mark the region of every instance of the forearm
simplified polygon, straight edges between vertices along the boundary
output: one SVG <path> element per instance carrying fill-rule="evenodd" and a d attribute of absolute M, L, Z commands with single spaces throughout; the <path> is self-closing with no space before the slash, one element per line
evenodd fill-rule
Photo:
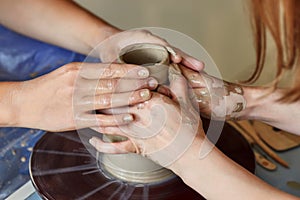
<path fill-rule="evenodd" d="M 299 132 L 298 124 L 300 120 L 300 111 L 299 113 L 300 106 L 300 102 L 291 103 L 287 103 L 279 102 L 278 99 L 282 96 L 283 89 L 276 89 L 273 93 L 268 94 L 265 88 L 259 87 L 244 87 L 244 96 L 246 100 L 247 104 L 245 109 L 240 114 L 240 119 L 251 119 L 263 121 L 271 125 L 279 128 L 286 131 L 300 135 L 300 130 Z"/>
<path fill-rule="evenodd" d="M 176 163 L 171 166 L 171 170 L 172 170 L 183 179 L 184 182 L 202 195 L 208 199 L 274 199 L 272 200 L 281 199 L 294 199 L 289 195 L 284 193 L 268 185 L 246 170 L 228 158 L 216 148 L 213 148 L 211 152 L 205 157 L 200 159 L 199 155 L 201 144 L 200 140 L 195 140 L 195 141 L 190 148 Z"/>
<path fill-rule="evenodd" d="M 81 53 L 87 54 L 100 42 L 111 35 L 119 31 L 118 29 L 114 27 L 77 5 L 76 3 L 69 0 L 0 0 L 1 5 L 0 8 L 0 22 L 5 26 L 15 31 L 33 38 L 56 45 Z"/>
<path fill-rule="evenodd" d="M 0 127 L 3 127 L 16 126 L 18 117 L 18 103 L 16 102 L 16 98 L 18 98 L 18 94 L 20 90 L 20 84 L 16 82 L 1 82 L 0 85 Z"/>

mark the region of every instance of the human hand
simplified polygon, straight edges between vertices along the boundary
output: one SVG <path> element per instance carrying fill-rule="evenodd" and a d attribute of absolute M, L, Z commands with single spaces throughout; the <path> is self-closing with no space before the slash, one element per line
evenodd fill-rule
<path fill-rule="evenodd" d="M 131 122 L 133 118 L 131 114 L 125 113 L 113 116 L 102 114 L 96 114 L 92 111 L 121 106 L 130 105 L 146 101 L 151 97 L 149 90 L 157 87 L 157 81 L 149 76 L 149 71 L 143 67 L 133 65 L 123 64 L 85 63 L 70 63 L 48 74 L 32 80 L 28 81 L 22 83 L 19 96 L 15 102 L 18 106 L 18 121 L 17 126 L 22 127 L 34 128 L 52 131 L 63 131 L 88 127 L 99 126 L 114 126 Z"/>
<path fill-rule="evenodd" d="M 99 138 L 95 137 L 91 138 L 90 142 L 99 152 L 108 153 L 125 153 L 132 152 L 137 153 L 149 158 L 164 167 L 168 166 L 177 160 L 190 146 L 196 137 L 204 137 L 197 134 L 200 132 L 203 133 L 202 126 L 201 120 L 198 112 L 193 107 L 188 96 L 187 82 L 182 75 L 174 73 L 170 75 L 170 87 L 172 94 L 172 99 L 161 94 L 153 92 L 151 99 L 143 103 L 126 108 L 109 110 L 110 113 L 120 114 L 121 113 L 130 113 L 134 114 L 135 119 L 132 123 L 125 125 L 116 127 L 105 127 L 93 128 L 98 132 L 112 136 L 123 136 L 129 139 L 128 140 L 111 143 L 105 142 Z"/>
<path fill-rule="evenodd" d="M 240 85 L 228 82 L 209 75 L 204 72 L 200 73 L 187 68 L 183 66 L 179 66 L 183 74 L 188 80 L 192 88 L 190 92 L 193 98 L 197 104 L 194 104 L 194 106 L 199 106 L 200 111 L 201 115 L 217 120 L 220 119 L 225 119 L 238 118 L 241 112 L 245 109 L 246 105 L 246 101 L 244 97 L 243 89 Z"/>
<path fill-rule="evenodd" d="M 96 52 L 100 55 L 94 55 L 99 57 L 104 62 L 113 62 L 117 59 L 121 49 L 129 45 L 139 43 L 152 43 L 161 45 L 166 47 L 170 53 L 171 57 L 171 61 L 174 63 L 180 63 L 185 66 L 196 71 L 200 71 L 204 68 L 204 64 L 200 61 L 185 53 L 179 49 L 171 46 L 166 40 L 159 37 L 146 30 L 130 30 L 117 33 L 105 40 L 96 48 Z"/>

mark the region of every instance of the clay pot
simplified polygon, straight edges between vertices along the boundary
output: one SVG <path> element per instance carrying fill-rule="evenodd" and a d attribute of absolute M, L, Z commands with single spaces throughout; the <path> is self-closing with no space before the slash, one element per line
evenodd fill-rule
<path fill-rule="evenodd" d="M 118 60 L 121 63 L 134 64 L 146 67 L 149 71 L 150 72 L 150 76 L 155 77 L 159 84 L 167 84 L 168 82 L 168 73 L 170 61 L 169 57 L 169 53 L 167 49 L 163 46 L 157 44 L 143 43 L 136 43 L 138 44 L 134 44 L 124 47 L 126 48 L 121 49 Z"/>
<path fill-rule="evenodd" d="M 148 183 L 159 182 L 175 176 L 171 171 L 164 168 L 150 160 L 140 155 L 129 153 L 131 154 L 124 154 L 114 155 L 104 154 L 97 158 L 100 165 L 103 171 L 108 173 L 113 176 L 124 181 L 140 183 Z M 170 63 L 168 50 L 163 46 L 155 44 L 143 43 L 140 43 L 127 46 L 120 51 L 119 58 L 116 60 L 120 63 L 133 64 L 146 67 L 150 71 L 150 76 L 155 78 L 159 84 L 168 84 L 169 80 L 168 79 L 169 65 Z M 107 142 L 115 142 L 124 140 L 128 139 L 121 136 L 115 136 L 103 135 L 103 140 Z"/>

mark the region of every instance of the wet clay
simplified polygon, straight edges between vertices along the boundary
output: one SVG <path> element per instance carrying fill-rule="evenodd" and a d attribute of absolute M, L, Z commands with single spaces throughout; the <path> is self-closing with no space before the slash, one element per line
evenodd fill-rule
<path fill-rule="evenodd" d="M 150 76 L 154 77 L 157 80 L 159 84 L 164 84 L 168 83 L 168 70 L 170 62 L 169 55 L 169 51 L 163 46 L 157 44 L 144 43 L 140 43 L 136 44 L 133 44 L 121 49 L 120 54 L 117 62 L 129 64 L 134 64 L 146 67 L 149 70 Z"/>
<path fill-rule="evenodd" d="M 176 80 L 182 74 L 186 77 L 193 87 L 193 89 L 191 101 L 196 102 L 199 106 L 201 113 L 214 118 L 231 118 L 241 111 L 245 108 L 246 102 L 243 96 L 243 89 L 237 85 L 232 84 L 208 75 L 205 73 L 198 73 L 188 69 L 181 70 L 185 67 L 180 68 L 177 64 L 169 64 L 169 52 L 161 46 L 152 44 L 135 44 L 122 49 L 120 55 L 119 62 L 142 65 L 148 68 L 151 76 L 155 77 L 160 84 L 168 84 L 170 80 Z M 173 157 L 164 155 L 159 151 L 151 152 L 150 148 L 159 149 L 163 147 L 164 151 L 171 155 L 175 154 L 178 156 L 185 151 L 185 146 L 189 146 L 195 135 L 181 138 L 181 132 L 191 129 L 191 133 L 197 133 L 199 113 L 195 112 L 191 103 L 179 96 L 177 100 L 180 105 L 180 111 L 183 118 L 177 123 L 165 128 L 165 133 L 160 135 L 161 141 L 172 141 L 172 145 L 168 145 L 168 149 L 161 146 L 156 147 L 157 139 L 152 140 L 155 142 L 151 145 L 138 144 L 139 148 L 138 150 L 142 155 L 147 156 L 164 166 L 166 166 L 173 161 Z M 112 155 L 104 154 L 101 158 L 102 168 L 119 179 L 131 182 L 135 182 L 148 183 L 160 181 L 173 175 L 172 173 L 148 159 L 140 155 L 134 154 Z M 130 124 L 127 131 L 132 131 L 127 133 L 132 137 L 143 137 L 140 135 L 150 135 L 156 132 L 155 128 L 150 128 L 130 127 Z M 131 108 L 137 110 L 129 110 L 137 116 L 141 115 L 147 122 L 147 112 L 143 114 L 143 110 L 148 102 L 145 102 Z M 162 100 L 168 113 L 173 112 L 166 107 L 175 108 L 170 105 L 172 103 L 168 97 L 161 95 L 157 100 L 159 105 Z M 108 141 L 113 142 L 125 140 L 128 138 L 115 136 L 111 137 L 104 136 Z M 160 116 L 150 115 L 150 119 L 159 119 L 163 114 L 159 112 Z M 162 127 L 159 122 L 164 120 L 158 120 L 156 127 Z M 173 136 L 171 134 L 174 127 L 176 131 Z M 177 125 L 181 126 L 177 129 Z"/>
<path fill-rule="evenodd" d="M 117 177 L 119 179 L 130 182 L 143 183 L 149 183 L 158 182 L 169 178 L 175 175 L 173 173 L 141 155 L 135 154 L 126 154 L 114 155 L 104 154 L 98 158 L 104 171 L 106 171 L 113 176 Z M 166 84 L 170 81 L 168 80 L 169 68 L 169 54 L 168 50 L 164 47 L 159 45 L 153 44 L 141 43 L 143 44 L 133 44 L 121 49 L 118 60 L 119 64 L 120 63 L 134 64 L 146 67 L 149 71 L 151 77 L 153 77 L 157 80 L 159 84 Z M 127 138 L 119 136 L 107 136 L 103 135 L 105 141 L 112 142 L 126 140 Z M 139 110 L 143 110 L 147 102 L 137 104 L 136 108 Z M 137 150 L 143 152 L 143 149 Z"/>

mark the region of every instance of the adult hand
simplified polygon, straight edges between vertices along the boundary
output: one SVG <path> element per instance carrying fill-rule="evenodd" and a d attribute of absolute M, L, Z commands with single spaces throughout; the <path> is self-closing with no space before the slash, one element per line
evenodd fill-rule
<path fill-rule="evenodd" d="M 189 99 L 186 81 L 182 75 L 174 73 L 170 77 L 172 95 L 172 99 L 164 95 L 154 92 L 151 99 L 143 103 L 128 108 L 116 109 L 110 112 L 119 113 L 126 113 L 128 112 L 134 114 L 135 120 L 131 124 L 115 127 L 105 127 L 95 128 L 94 130 L 104 134 L 126 136 L 129 140 L 112 143 L 107 143 L 96 137 L 91 138 L 90 142 L 98 151 L 106 153 L 124 153 L 133 152 L 138 153 L 149 158 L 163 166 L 168 166 L 177 160 L 190 146 L 196 137 L 204 137 L 197 134 L 202 127 L 201 118 L 200 120 L 199 114 L 193 107 Z"/>
<path fill-rule="evenodd" d="M 143 67 L 132 65 L 123 64 L 85 63 L 70 63 L 48 74 L 32 80 L 21 83 L 20 89 L 17 97 L 14 102 L 18 107 L 18 121 L 17 126 L 22 127 L 36 128 L 51 131 L 63 131 L 94 126 L 112 126 L 129 123 L 133 120 L 132 115 L 126 113 L 113 116 L 102 114 L 95 114 L 94 110 L 99 110 L 114 107 L 136 104 L 148 100 L 151 96 L 149 89 L 153 89 L 157 87 L 157 81 L 149 76 L 148 70 Z"/>
<path fill-rule="evenodd" d="M 166 40 L 159 37 L 146 30 L 130 30 L 126 31 L 122 31 L 111 36 L 107 39 L 102 42 L 97 48 L 96 46 L 96 52 L 100 55 L 94 55 L 99 57 L 104 62 L 112 62 L 116 60 L 121 49 L 129 45 L 139 43 L 152 43 L 162 45 L 166 47 L 170 51 L 171 57 L 172 62 L 176 63 L 180 63 L 185 66 L 196 71 L 200 71 L 204 68 L 204 64 L 200 61 L 185 53 L 179 49 L 171 46 Z"/>
<path fill-rule="evenodd" d="M 191 86 L 190 94 L 197 103 L 193 106 L 199 106 L 200 111 L 201 115 L 206 117 L 210 117 L 215 120 L 222 119 L 238 118 L 246 106 L 246 101 L 244 96 L 243 87 L 239 85 L 225 81 L 209 75 L 204 72 L 200 72 L 200 73 L 182 66 L 179 66 L 183 74 L 188 80 Z"/>

